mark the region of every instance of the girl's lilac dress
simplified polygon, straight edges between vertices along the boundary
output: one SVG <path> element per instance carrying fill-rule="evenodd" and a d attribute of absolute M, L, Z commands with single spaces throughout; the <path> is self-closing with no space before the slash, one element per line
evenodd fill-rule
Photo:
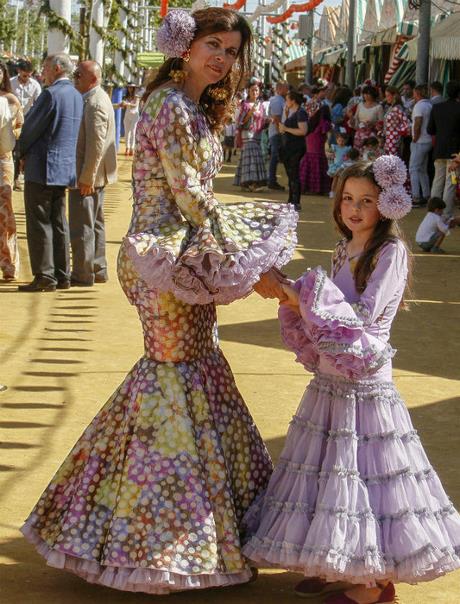
<path fill-rule="evenodd" d="M 256 203 L 220 205 L 214 196 L 211 184 L 221 165 L 222 149 L 201 108 L 178 89 L 160 89 L 150 94 L 139 120 L 134 168 L 134 198 L 132 220 L 119 254 L 118 277 L 127 297 L 137 310 L 144 330 L 145 352 L 112 396 L 88 426 L 40 498 L 22 530 L 52 567 L 69 570 L 90 582 L 128 591 L 141 591 L 155 594 L 244 583 L 251 579 L 251 571 L 241 552 L 240 529 L 243 515 L 266 486 L 272 470 L 271 459 L 235 383 L 234 377 L 219 347 L 215 303 L 228 303 L 249 294 L 258 277 L 272 266 L 282 267 L 289 259 L 294 248 L 297 216 L 287 205 Z"/>
<path fill-rule="evenodd" d="M 395 352 L 388 343 L 391 324 L 398 309 L 405 286 L 407 271 L 406 249 L 401 242 L 390 242 L 382 248 L 365 291 L 360 296 L 356 291 L 344 240 L 335 250 L 331 280 L 320 267 L 305 274 L 295 283 L 300 295 L 300 316 L 284 306 L 280 310 L 282 336 L 287 346 L 297 354 L 297 360 L 315 374 L 291 423 L 284 448 L 265 495 L 253 504 L 245 519 L 249 536 L 243 552 L 258 565 L 281 567 L 334 581 L 346 581 L 371 585 L 383 578 L 411 583 L 430 580 L 460 567 L 460 518 L 446 494 L 435 471 L 428 460 L 405 406 L 393 384 L 391 359 Z"/>

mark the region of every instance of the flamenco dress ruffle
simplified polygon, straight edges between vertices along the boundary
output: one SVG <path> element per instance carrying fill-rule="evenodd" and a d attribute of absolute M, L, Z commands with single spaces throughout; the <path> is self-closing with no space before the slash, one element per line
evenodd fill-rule
<path fill-rule="evenodd" d="M 194 226 L 183 219 L 157 225 L 146 231 L 127 236 L 124 241 L 122 252 L 128 255 L 138 273 L 148 286 L 160 291 L 169 291 L 179 299 L 191 304 L 226 304 L 248 295 L 262 274 L 272 267 L 280 268 L 286 264 L 292 256 L 296 243 L 296 232 L 297 214 L 288 205 L 248 202 L 241 204 L 220 204 L 211 196 L 208 201 L 207 218 L 202 225 Z"/>
<path fill-rule="evenodd" d="M 232 585 L 247 582 L 252 575 L 241 549 L 241 519 L 255 498 L 266 488 L 272 469 L 271 459 L 235 383 L 234 377 L 218 345 L 215 302 L 226 303 L 248 294 L 261 273 L 273 266 L 281 266 L 289 260 L 295 245 L 296 213 L 268 204 L 246 204 L 242 206 L 218 206 L 216 202 L 208 222 L 197 229 L 185 221 L 152 228 L 125 238 L 119 257 L 119 278 L 129 299 L 136 306 L 144 328 L 145 353 L 80 438 L 34 508 L 22 531 L 52 567 L 69 570 L 90 582 L 122 590 L 162 594 L 175 591 Z"/>
<path fill-rule="evenodd" d="M 372 375 L 389 362 L 392 352 L 388 345 L 366 331 L 365 322 L 359 311 L 346 302 L 342 293 L 325 275 L 321 269 L 315 269 L 298 281 L 301 317 L 284 306 L 280 310 L 283 340 L 297 355 L 297 360 L 317 374 L 307 388 L 290 426 L 285 445 L 266 492 L 251 508 L 244 519 L 249 537 L 243 551 L 256 565 L 281 567 L 330 580 L 372 585 L 381 578 L 412 583 L 431 580 L 460 566 L 460 518 L 446 494 L 435 471 L 429 462 L 403 402 L 391 381 L 372 380 Z M 336 375 L 319 372 L 318 368 L 325 356 Z"/>

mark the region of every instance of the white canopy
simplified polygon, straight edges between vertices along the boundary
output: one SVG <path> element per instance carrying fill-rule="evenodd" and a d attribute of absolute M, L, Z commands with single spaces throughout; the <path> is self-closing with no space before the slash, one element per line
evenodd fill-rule
<path fill-rule="evenodd" d="M 431 35 L 430 58 L 437 59 L 460 60 L 460 11 L 450 15 L 436 24 L 431 31 Z M 412 40 L 408 41 L 405 48 L 401 50 L 400 57 L 408 61 L 416 61 L 417 57 L 417 37 Z"/>

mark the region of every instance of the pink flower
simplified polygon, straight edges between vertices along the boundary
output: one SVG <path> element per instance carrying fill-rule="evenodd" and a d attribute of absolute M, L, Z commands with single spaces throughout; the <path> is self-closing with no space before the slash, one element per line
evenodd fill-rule
<path fill-rule="evenodd" d="M 160 27 L 157 32 L 157 46 L 159 51 L 169 58 L 180 58 L 189 49 L 194 37 L 196 28 L 196 23 L 193 17 L 188 11 L 182 10 L 171 10 L 164 19 Z"/>
<path fill-rule="evenodd" d="M 394 185 L 384 189 L 379 196 L 377 206 L 381 215 L 388 219 L 395 220 L 400 219 L 410 212 L 412 207 L 412 202 L 411 198 L 402 185 Z"/>
<path fill-rule="evenodd" d="M 403 161 L 398 157 L 394 155 L 383 155 L 374 161 L 373 168 L 374 177 L 378 185 L 383 189 L 396 185 L 404 185 L 407 178 L 407 169 Z"/>

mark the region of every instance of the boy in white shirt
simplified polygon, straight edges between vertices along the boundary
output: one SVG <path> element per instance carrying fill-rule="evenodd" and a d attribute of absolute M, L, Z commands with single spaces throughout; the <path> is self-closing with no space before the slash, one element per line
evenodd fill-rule
<path fill-rule="evenodd" d="M 460 225 L 460 217 L 444 220 L 442 216 L 444 210 L 446 206 L 445 202 L 441 198 L 433 197 L 428 200 L 427 213 L 417 230 L 415 240 L 422 250 L 433 253 L 446 253 L 440 246 L 450 229 L 456 226 Z"/>

